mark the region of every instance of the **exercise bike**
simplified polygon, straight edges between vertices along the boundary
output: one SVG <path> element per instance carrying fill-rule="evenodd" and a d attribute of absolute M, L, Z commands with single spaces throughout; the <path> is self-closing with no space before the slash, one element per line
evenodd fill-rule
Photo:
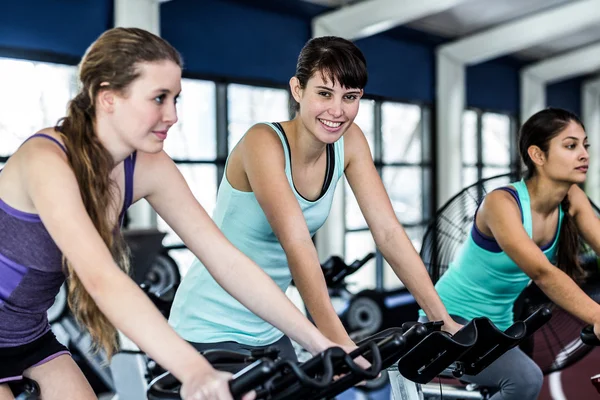
<path fill-rule="evenodd" d="M 121 335 L 121 351 L 115 355 L 109 364 L 103 350 L 96 352 L 92 351 L 93 345 L 90 334 L 81 327 L 69 310 L 67 304 L 67 287 L 65 283 L 61 288 L 52 307 L 48 311 L 48 318 L 53 332 L 59 341 L 71 351 L 73 358 L 82 370 L 96 393 L 114 393 L 113 400 L 128 400 L 145 399 L 145 391 L 148 381 L 164 371 L 143 353 L 128 339 Z M 132 277 L 167 319 L 175 292 L 181 280 L 178 266 L 162 246 L 163 232 L 153 229 L 124 231 L 124 237 L 130 249 L 132 270 Z M 34 400 L 38 391 L 32 381 L 25 381 L 12 383 L 13 392 L 18 400 Z"/>
<path fill-rule="evenodd" d="M 477 374 L 500 356 L 530 335 L 550 319 L 551 313 L 549 309 L 540 309 L 527 320 L 517 322 L 505 332 L 498 331 L 487 318 L 475 318 L 454 335 L 441 331 L 442 322 L 415 323 L 405 324 L 401 327 L 387 329 L 358 343 L 358 348 L 349 354 L 338 348 L 331 348 L 300 364 L 275 358 L 258 360 L 256 356 L 238 355 L 237 368 L 231 369 L 231 356 L 228 371 L 233 372 L 238 371 L 230 385 L 232 395 L 236 398 L 249 391 L 254 390 L 259 400 L 303 400 L 331 399 L 363 380 L 373 378 L 382 370 L 388 370 L 392 379 L 394 400 L 422 400 L 424 395 L 420 384 L 425 384 L 433 379 L 442 371 L 449 368 L 456 374 Z M 148 390 L 148 399 L 155 400 L 179 399 L 180 384 L 167 372 L 150 383 Z M 371 367 L 365 371 L 352 361 L 361 355 L 371 363 Z M 213 359 L 213 365 L 218 368 L 218 363 Z M 204 354 L 210 358 L 211 351 Z M 333 380 L 336 375 L 342 378 Z M 222 354 L 217 350 L 214 354 Z"/>
<path fill-rule="evenodd" d="M 257 392 L 257 399 L 271 400 L 330 399 L 366 379 L 375 378 L 384 368 L 389 371 L 392 383 L 392 392 L 395 400 L 423 400 L 425 393 L 420 384 L 428 383 L 444 370 L 450 369 L 456 377 L 465 374 L 477 374 L 503 354 L 529 336 L 550 319 L 551 313 L 549 309 L 543 308 L 534 313 L 527 320 L 517 322 L 504 332 L 498 331 L 487 318 L 475 318 L 454 335 L 441 331 L 442 322 L 406 323 L 401 327 L 387 329 L 358 343 L 358 348 L 349 354 L 338 348 L 330 348 L 301 364 L 277 358 L 277 352 L 269 349 L 252 352 L 210 351 L 203 353 L 217 368 L 231 372 L 237 372 L 230 384 L 231 391 L 235 398 L 251 390 Z M 151 400 L 179 399 L 180 385 L 168 371 L 149 382 L 146 396 Z M 27 381 L 36 392 L 18 400 L 38 400 L 39 390 L 34 382 Z M 363 369 L 353 361 L 356 357 L 363 357 L 371 363 L 370 369 Z M 333 376 L 342 376 L 338 380 Z"/>
<path fill-rule="evenodd" d="M 323 263 L 322 268 L 332 301 L 337 298 L 343 300 L 350 305 L 340 313 L 342 320 L 349 330 L 352 326 L 349 322 L 360 320 L 366 324 L 369 320 L 379 327 L 379 316 L 385 313 L 389 315 L 392 311 L 386 310 L 384 305 L 367 297 L 358 295 L 367 291 L 357 294 L 358 299 L 353 299 L 343 279 L 355 272 L 375 255 L 371 253 L 361 260 L 357 260 L 348 266 L 340 257 L 334 256 Z M 461 384 L 460 380 L 455 384 L 436 385 L 430 384 L 422 386 L 423 395 L 432 398 L 438 398 L 441 388 L 445 398 L 454 399 L 471 399 L 484 400 L 490 397 L 490 389 L 467 383 Z M 401 295 L 412 297 L 407 309 L 402 309 L 403 305 L 398 306 L 394 316 L 389 317 L 388 323 L 398 322 L 399 317 L 404 315 L 410 319 L 410 313 L 419 308 L 411 295 L 406 292 Z M 388 382 L 387 374 L 383 374 L 376 380 L 371 381 L 359 389 L 367 392 L 383 388 Z M 449 370 L 440 372 L 439 377 L 444 378 L 457 379 L 461 375 L 454 371 Z M 364 330 L 350 331 L 352 337 L 363 334 Z M 520 339 L 519 343 L 523 345 L 525 341 Z M 397 293 L 389 294 L 393 298 Z M 487 327 L 487 331 L 495 332 Z M 352 317 L 348 320 L 349 313 Z"/>

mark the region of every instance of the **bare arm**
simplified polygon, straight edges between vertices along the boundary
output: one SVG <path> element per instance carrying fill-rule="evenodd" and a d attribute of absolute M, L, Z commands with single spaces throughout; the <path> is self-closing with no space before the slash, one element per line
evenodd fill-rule
<path fill-rule="evenodd" d="M 257 125 L 246 134 L 241 147 L 243 168 L 253 191 L 273 230 L 284 250 L 293 279 L 312 317 L 320 331 L 330 339 L 340 344 L 353 345 L 331 303 L 317 253 L 301 209 L 285 174 L 285 161 L 283 148 L 280 140 L 272 129 L 265 125 Z M 269 154 L 268 157 L 258 157 L 257 154 Z"/>
<path fill-rule="evenodd" d="M 114 262 L 108 249 L 96 230 L 83 205 L 78 184 L 64 154 L 57 146 L 48 141 L 32 140 L 24 145 L 20 151 L 24 152 L 19 160 L 26 191 L 49 233 L 59 248 L 70 262 L 85 288 L 101 310 L 116 327 L 129 337 L 141 348 L 183 382 L 187 381 L 190 376 L 201 370 L 211 374 L 212 368 L 196 350 L 177 335 L 147 297 L 127 275 L 120 270 Z"/>
<path fill-rule="evenodd" d="M 579 233 L 598 255 L 600 255 L 600 220 L 592 208 L 590 203 L 585 193 L 577 185 L 573 185 L 568 193 L 570 204 L 570 212 L 573 217 Z"/>
<path fill-rule="evenodd" d="M 225 290 L 253 312 L 278 328 L 313 354 L 323 350 L 331 345 L 293 304 L 269 276 L 228 241 L 192 194 L 183 177 L 173 162 L 165 153 L 161 153 L 153 155 L 144 155 L 140 160 L 144 175 L 139 183 L 148 191 L 146 196 L 151 205 L 177 233 L 188 247 L 202 262 L 214 278 Z"/>
<path fill-rule="evenodd" d="M 387 193 L 373 163 L 368 145 L 363 133 L 358 126 L 353 125 L 346 134 L 345 139 L 346 176 L 379 249 L 392 268 L 394 272 L 408 289 L 425 312 L 430 320 L 443 320 L 447 329 L 452 332 L 458 328 L 447 312 L 433 285 L 428 273 L 422 261 L 398 220 L 393 209 Z"/>
<path fill-rule="evenodd" d="M 540 249 L 527 234 L 522 224 L 518 207 L 511 195 L 503 191 L 494 191 L 487 196 L 479 211 L 478 217 L 482 223 L 488 227 L 501 248 L 536 284 L 552 301 L 570 313 L 589 324 L 595 324 L 600 323 L 600 306 L 585 294 L 574 281 L 558 268 L 552 265 Z"/>

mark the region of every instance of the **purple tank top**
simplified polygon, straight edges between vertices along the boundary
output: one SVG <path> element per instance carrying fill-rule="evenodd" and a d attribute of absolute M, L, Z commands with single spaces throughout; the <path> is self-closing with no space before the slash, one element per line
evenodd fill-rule
<path fill-rule="evenodd" d="M 44 335 L 50 328 L 46 313 L 52 305 L 65 278 L 62 266 L 62 254 L 50 236 L 37 214 L 26 213 L 12 208 L 0 198 L 0 348 L 17 346 L 29 343 Z M 127 210 L 133 200 L 133 179 L 136 157 L 136 152 L 124 161 L 125 177 L 125 197 L 119 220 L 122 225 Z M 53 141 L 67 152 L 64 146 L 53 137 L 43 134 L 36 134 L 28 138 L 43 137 Z"/>

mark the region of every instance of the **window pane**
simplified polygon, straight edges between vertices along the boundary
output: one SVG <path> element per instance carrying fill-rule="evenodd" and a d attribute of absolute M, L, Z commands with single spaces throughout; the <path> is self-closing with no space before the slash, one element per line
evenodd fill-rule
<path fill-rule="evenodd" d="M 359 232 L 347 232 L 345 238 L 345 261 L 348 265 L 355 260 L 364 258 L 369 252 L 375 252 L 375 244 L 370 231 L 361 231 Z M 348 284 L 348 288 L 353 294 L 365 289 L 374 289 L 376 286 L 375 280 L 376 276 L 375 267 L 375 258 L 368 262 L 356 272 L 345 279 Z"/>
<path fill-rule="evenodd" d="M 482 171 L 483 178 L 488 178 L 493 177 L 499 175 L 506 174 L 510 173 L 510 168 L 508 167 L 504 168 L 488 167 L 484 167 Z M 506 183 L 510 183 L 510 177 L 506 177 Z"/>
<path fill-rule="evenodd" d="M 490 113 L 484 113 L 482 116 L 482 125 L 483 163 L 503 165 L 510 165 L 510 127 L 511 121 L 509 116 L 500 114 Z"/>
<path fill-rule="evenodd" d="M 369 144 L 372 156 L 374 156 L 374 111 L 375 101 L 371 100 L 361 100 L 360 105 L 359 112 L 355 120 L 355 122 L 362 130 Z M 366 222 L 360 210 L 355 197 L 346 179 L 344 177 L 345 191 L 345 211 L 346 229 L 361 229 L 367 227 Z"/>
<path fill-rule="evenodd" d="M 174 159 L 210 160 L 216 159 L 216 86 L 213 82 L 188 79 L 182 79 L 182 91 L 177 105 L 178 121 L 171 129 L 164 146 L 166 152 Z"/>
<path fill-rule="evenodd" d="M 403 282 L 400 281 L 387 261 L 384 260 L 384 290 L 391 290 L 399 288 L 404 286 Z M 417 226 L 415 227 L 411 227 L 405 228 L 405 230 L 417 252 L 421 249 L 423 237 L 425 232 L 425 226 Z"/>
<path fill-rule="evenodd" d="M 398 103 L 384 102 L 382 106 L 383 161 L 384 163 L 401 162 L 421 162 L 422 158 L 421 129 L 421 109 L 418 105 L 414 105 Z"/>
<path fill-rule="evenodd" d="M 474 164 L 477 162 L 477 115 L 475 111 L 471 110 L 466 110 L 463 112 L 462 123 L 462 159 L 463 163 Z"/>
<path fill-rule="evenodd" d="M 198 164 L 187 164 L 183 165 L 177 165 L 189 185 L 192 192 L 196 198 L 204 208 L 209 215 L 212 215 L 216 202 L 217 183 L 216 182 L 216 165 Z M 159 215 L 157 217 L 158 228 L 162 231 L 167 232 L 167 235 L 163 241 L 165 245 L 177 244 L 181 243 L 181 240 Z"/>
<path fill-rule="evenodd" d="M 7 156 L 15 152 L 22 142 L 28 137 L 41 129 L 55 125 L 59 119 L 65 116 L 68 102 L 75 93 L 76 67 L 56 64 L 0 58 L 0 86 L 4 95 L 0 97 L 0 155 Z"/>
<path fill-rule="evenodd" d="M 463 188 L 471 185 L 478 181 L 478 178 L 477 167 L 463 167 L 462 174 L 462 184 Z"/>
<path fill-rule="evenodd" d="M 365 99 L 360 101 L 359 111 L 356 117 L 354 122 L 359 126 L 364 133 L 370 147 L 372 156 L 374 155 L 374 112 L 375 100 L 370 100 Z"/>
<path fill-rule="evenodd" d="M 358 229 L 367 228 L 367 224 L 365 219 L 360 209 L 357 201 L 345 177 L 344 176 L 345 192 L 345 211 L 346 229 Z"/>
<path fill-rule="evenodd" d="M 235 84 L 230 84 L 227 91 L 228 105 L 228 132 L 229 130 L 228 142 L 229 152 L 233 149 L 237 143 L 249 128 L 253 125 L 260 122 L 276 122 L 289 120 L 289 113 L 288 104 L 289 98 L 287 90 L 283 89 L 266 88 Z"/>
<path fill-rule="evenodd" d="M 422 221 L 423 217 L 423 200 L 422 177 L 422 168 L 416 167 L 394 167 L 388 166 L 383 168 L 383 182 L 388 193 L 397 217 L 402 223 L 418 223 Z"/>

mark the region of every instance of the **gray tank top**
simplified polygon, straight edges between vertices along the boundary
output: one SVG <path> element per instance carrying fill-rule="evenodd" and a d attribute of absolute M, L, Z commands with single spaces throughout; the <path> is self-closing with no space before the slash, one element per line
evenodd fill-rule
<path fill-rule="evenodd" d="M 26 213 L 13 208 L 0 199 L 0 348 L 24 345 L 38 339 L 50 329 L 46 311 L 51 307 L 58 292 L 65 279 L 62 263 L 62 255 L 37 214 Z M 126 210 L 131 204 L 133 196 L 133 176 L 136 158 L 136 152 L 124 161 L 125 175 L 125 198 L 119 221 L 122 225 Z M 67 152 L 64 146 L 53 137 L 43 134 L 36 134 L 28 138 L 43 137 L 53 141 Z"/>

